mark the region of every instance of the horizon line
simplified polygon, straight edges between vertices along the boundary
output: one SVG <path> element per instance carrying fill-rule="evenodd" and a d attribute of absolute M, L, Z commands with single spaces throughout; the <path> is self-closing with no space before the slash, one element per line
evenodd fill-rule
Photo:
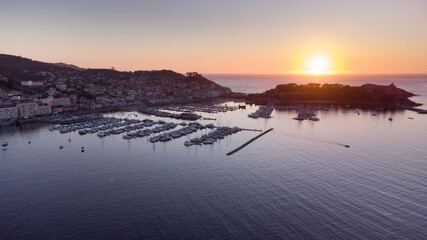
<path fill-rule="evenodd" d="M 361 76 L 366 75 L 364 76 L 373 75 L 427 75 L 427 72 L 423 73 L 337 73 L 317 74 L 297 73 L 293 72 L 283 73 L 228 73 L 220 73 L 222 72 L 214 73 L 205 73 L 197 71 L 192 70 L 183 72 L 172 69 L 163 68 L 159 69 L 145 69 L 121 70 L 113 66 L 107 67 L 81 67 L 81 65 L 73 63 L 68 63 L 61 60 L 60 61 L 50 62 L 36 59 L 20 55 L 17 55 L 9 53 L 0 53 L 0 55 L 6 55 L 24 58 L 31 60 L 51 64 L 62 64 L 73 65 L 79 68 L 87 70 L 90 69 L 95 69 L 114 70 L 120 72 L 125 72 L 148 71 L 153 71 L 170 70 L 179 73 L 184 74 L 188 72 L 197 72 L 203 75 L 262 75 L 271 75 L 269 76 L 277 75 L 275 76 L 282 75 L 288 75 L 314 77 L 342 76 L 346 76 L 357 75 Z M 114 69 L 111 68 L 114 67 Z"/>

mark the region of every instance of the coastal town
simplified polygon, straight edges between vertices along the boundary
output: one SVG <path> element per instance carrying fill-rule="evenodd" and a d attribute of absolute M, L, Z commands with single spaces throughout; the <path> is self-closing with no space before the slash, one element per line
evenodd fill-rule
<path fill-rule="evenodd" d="M 0 121 L 8 123 L 21 119 L 29 119 L 36 117 L 79 111 L 91 111 L 115 109 L 134 106 L 184 103 L 214 99 L 220 97 L 228 96 L 232 93 L 230 89 L 221 86 L 195 72 L 190 72 L 185 75 L 168 70 L 150 71 L 120 72 L 113 69 L 81 69 L 71 65 L 43 63 L 24 58 L 7 55 L 0 55 Z"/>

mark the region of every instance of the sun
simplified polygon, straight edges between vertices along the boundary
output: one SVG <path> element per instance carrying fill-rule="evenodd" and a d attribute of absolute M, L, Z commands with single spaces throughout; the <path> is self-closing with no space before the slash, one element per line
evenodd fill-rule
<path fill-rule="evenodd" d="M 307 74 L 318 75 L 329 74 L 330 72 L 330 62 L 328 57 L 323 55 L 316 55 L 312 57 L 307 61 L 306 69 L 307 67 Z"/>

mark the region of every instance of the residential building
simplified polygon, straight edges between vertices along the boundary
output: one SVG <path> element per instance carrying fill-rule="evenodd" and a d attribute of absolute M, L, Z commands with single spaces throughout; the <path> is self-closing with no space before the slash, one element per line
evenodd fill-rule
<path fill-rule="evenodd" d="M 58 83 L 54 86 L 56 86 L 56 88 L 62 91 L 65 91 L 67 88 L 67 84 L 63 83 Z"/>
<path fill-rule="evenodd" d="M 52 107 L 49 105 L 41 105 L 43 106 L 38 106 L 37 109 L 37 114 L 35 115 L 47 115 L 52 114 Z"/>
<path fill-rule="evenodd" d="M 38 107 L 37 103 L 33 102 L 29 102 L 27 103 L 23 103 L 17 104 L 18 112 L 18 116 L 21 117 L 28 117 L 35 116 L 37 113 L 37 107 Z"/>
<path fill-rule="evenodd" d="M 24 86 L 30 87 L 35 86 L 42 86 L 43 84 L 43 82 L 35 81 L 21 81 L 21 85 Z"/>
<path fill-rule="evenodd" d="M 53 106 L 67 106 L 71 104 L 71 101 L 69 97 L 62 97 L 58 98 L 54 98 L 53 102 Z"/>
<path fill-rule="evenodd" d="M 53 97 L 49 97 L 47 98 L 41 99 L 41 101 L 43 104 L 50 105 L 52 106 L 54 101 L 54 98 Z"/>
<path fill-rule="evenodd" d="M 8 106 L 0 106 L 0 120 L 2 121 L 16 119 L 18 118 L 18 111 L 16 106 L 10 105 L 6 105 Z"/>

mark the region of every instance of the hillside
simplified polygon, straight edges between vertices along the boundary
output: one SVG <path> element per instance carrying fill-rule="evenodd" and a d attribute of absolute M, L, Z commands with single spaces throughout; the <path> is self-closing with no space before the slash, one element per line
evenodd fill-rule
<path fill-rule="evenodd" d="M 21 92 L 23 96 L 34 99 L 67 95 L 74 95 L 74 104 L 80 104 L 83 109 L 88 102 L 84 99 L 91 99 L 91 103 L 100 106 L 111 106 L 143 103 L 158 104 L 191 101 L 195 99 L 207 99 L 225 96 L 230 94 L 231 90 L 219 85 L 197 73 L 193 72 L 185 75 L 169 70 L 157 70 L 128 72 L 111 69 L 82 69 L 70 64 L 63 63 L 55 64 L 42 62 L 16 56 L 0 54 L 0 88 L 9 91 L 15 90 Z"/>

